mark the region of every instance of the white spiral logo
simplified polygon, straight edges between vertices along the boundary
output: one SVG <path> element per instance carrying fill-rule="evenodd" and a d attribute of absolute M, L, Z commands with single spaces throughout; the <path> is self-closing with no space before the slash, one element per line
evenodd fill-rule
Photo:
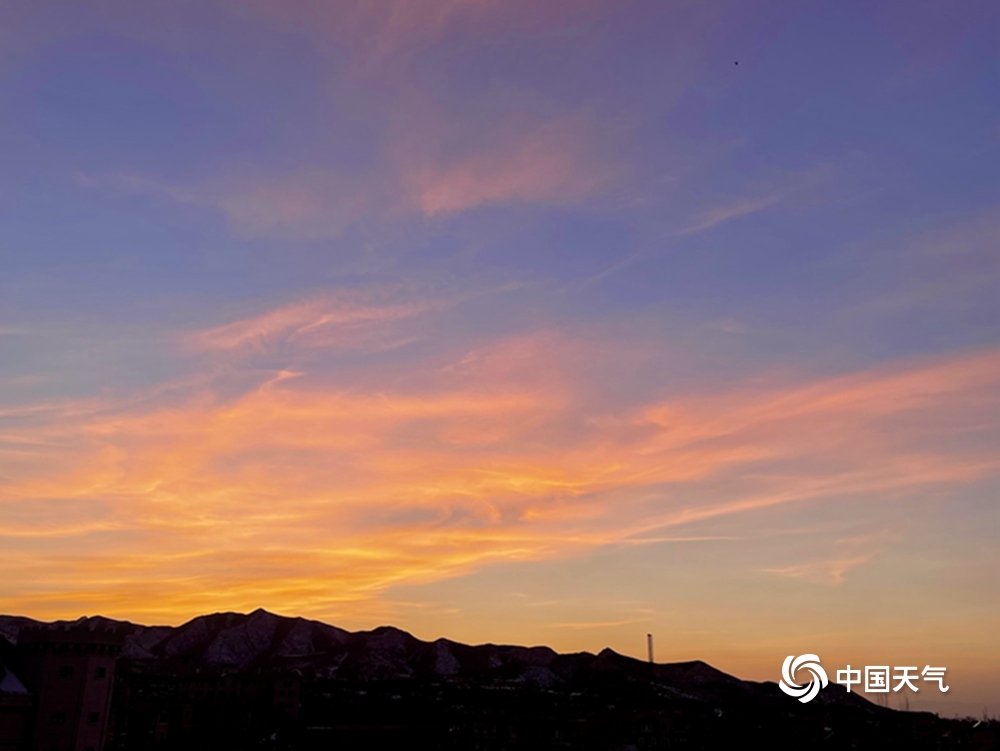
<path fill-rule="evenodd" d="M 806 654 L 796 657 L 790 655 L 785 658 L 782 668 L 782 678 L 779 682 L 779 686 L 783 692 L 790 696 L 797 698 L 801 703 L 807 703 L 817 696 L 821 688 L 826 688 L 829 682 L 827 674 L 821 665 L 818 656 L 814 654 Z M 808 684 L 800 685 L 794 681 L 798 668 L 804 668 L 812 674 L 812 679 Z"/>

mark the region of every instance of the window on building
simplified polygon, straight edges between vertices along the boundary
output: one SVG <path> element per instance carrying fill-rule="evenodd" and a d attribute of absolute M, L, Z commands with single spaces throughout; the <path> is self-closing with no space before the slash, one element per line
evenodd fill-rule
<path fill-rule="evenodd" d="M 105 679 L 107 674 L 107 667 L 97 667 L 95 673 L 95 679 L 100 680 Z"/>
<path fill-rule="evenodd" d="M 73 666 L 63 665 L 58 668 L 58 674 L 60 678 L 70 678 L 73 676 L 74 670 Z"/>
<path fill-rule="evenodd" d="M 93 726 L 98 724 L 99 718 L 99 712 L 89 712 L 87 719 L 87 724 Z"/>

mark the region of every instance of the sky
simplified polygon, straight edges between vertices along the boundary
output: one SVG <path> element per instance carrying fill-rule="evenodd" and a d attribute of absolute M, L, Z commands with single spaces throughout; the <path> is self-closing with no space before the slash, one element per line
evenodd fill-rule
<path fill-rule="evenodd" d="M 0 0 L 0 611 L 45 619 L 98 615 L 174 625 L 206 612 L 260 608 L 363 630 L 390 623 L 425 639 L 549 645 L 561 651 L 613 649 L 642 658 L 651 632 L 658 662 L 701 659 L 742 678 L 777 681 L 786 654 L 817 653 L 831 674 L 845 665 L 946 665 L 950 693 L 926 685 L 909 704 L 949 714 L 1000 714 L 1000 95 L 1000 9 L 995 3 L 785 2 L 738 3 L 649 0 Z"/>

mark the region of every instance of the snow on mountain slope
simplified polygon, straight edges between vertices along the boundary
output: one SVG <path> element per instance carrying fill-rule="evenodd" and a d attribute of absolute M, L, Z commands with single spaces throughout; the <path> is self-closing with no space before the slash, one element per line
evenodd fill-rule
<path fill-rule="evenodd" d="M 405 679 L 511 683 L 549 688 L 580 681 L 633 680 L 659 680 L 672 684 L 690 686 L 727 684 L 735 688 L 749 685 L 700 662 L 653 666 L 606 649 L 597 655 L 586 653 L 561 655 L 547 647 L 527 647 L 489 644 L 472 646 L 441 639 L 426 643 L 399 629 L 386 625 L 367 632 L 349 632 L 317 621 L 284 617 L 259 609 L 249 614 L 226 612 L 197 617 L 179 626 L 143 626 L 99 617 L 81 618 L 71 624 L 92 629 L 114 627 L 126 634 L 121 659 L 124 668 L 166 673 L 238 671 L 294 671 L 304 676 L 364 681 Z M 27 625 L 44 625 L 26 618 L 0 615 L 0 632 L 14 642 L 20 629 Z"/>

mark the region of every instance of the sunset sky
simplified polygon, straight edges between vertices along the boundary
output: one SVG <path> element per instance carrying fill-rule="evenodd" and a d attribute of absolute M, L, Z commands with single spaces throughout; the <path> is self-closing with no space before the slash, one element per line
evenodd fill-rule
<path fill-rule="evenodd" d="M 0 612 L 53 620 L 91 614 L 173 625 L 205 612 L 262 608 L 360 630 L 390 623 L 425 639 L 534 644 L 644 656 L 646 633 L 654 634 L 658 661 L 701 659 L 742 678 L 777 681 L 785 655 L 817 652 L 830 673 L 845 665 L 946 665 L 951 692 L 928 685 L 910 703 L 950 714 L 1000 710 L 1000 7 L 992 2 L 673 2 L 666 0 L 0 0 Z"/>

